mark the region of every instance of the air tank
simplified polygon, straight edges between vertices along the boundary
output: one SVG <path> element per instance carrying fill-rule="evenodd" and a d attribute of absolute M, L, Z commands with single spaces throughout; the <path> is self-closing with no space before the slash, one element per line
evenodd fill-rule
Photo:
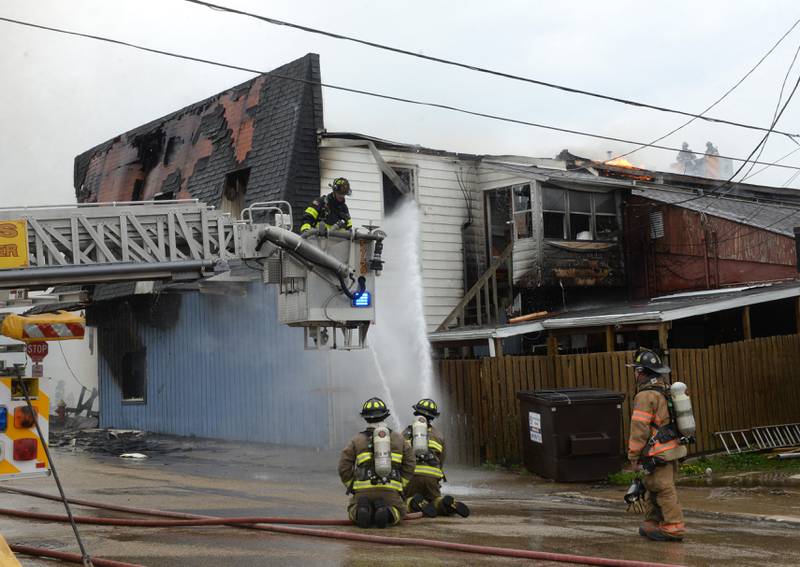
<path fill-rule="evenodd" d="M 419 456 L 427 454 L 429 451 L 428 438 L 428 424 L 426 418 L 422 416 L 417 416 L 415 420 L 412 424 L 412 447 L 415 454 Z"/>
<path fill-rule="evenodd" d="M 684 437 L 691 437 L 695 435 L 696 429 L 695 419 L 694 419 L 691 401 L 686 392 L 687 386 L 681 382 L 674 382 L 670 388 L 672 401 L 676 416 L 676 423 L 679 433 Z"/>
<path fill-rule="evenodd" d="M 392 463 L 391 458 L 391 450 L 390 431 L 384 423 L 378 423 L 373 431 L 373 454 L 374 470 L 376 475 L 382 478 L 386 478 L 390 476 Z"/>

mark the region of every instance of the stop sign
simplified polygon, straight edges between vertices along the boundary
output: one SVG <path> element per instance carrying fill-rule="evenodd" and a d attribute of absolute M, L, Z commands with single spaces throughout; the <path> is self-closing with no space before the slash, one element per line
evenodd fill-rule
<path fill-rule="evenodd" d="M 32 361 L 37 363 L 42 362 L 43 358 L 47 355 L 49 351 L 49 347 L 47 342 L 34 342 L 26 344 L 26 352 L 28 356 Z"/>

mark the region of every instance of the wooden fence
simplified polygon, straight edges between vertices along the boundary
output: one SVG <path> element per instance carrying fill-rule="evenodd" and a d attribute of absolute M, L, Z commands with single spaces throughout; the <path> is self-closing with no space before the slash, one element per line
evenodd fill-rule
<path fill-rule="evenodd" d="M 440 360 L 438 371 L 443 413 L 442 425 L 448 433 L 448 460 L 475 465 L 485 462 L 509 464 L 521 461 L 521 429 L 516 395 L 517 391 L 555 388 L 594 387 L 625 393 L 622 439 L 626 446 L 634 386 L 633 370 L 625 365 L 632 361 L 633 353 L 629 351 L 576 355 L 542 356 L 510 356 L 472 360 Z M 692 400 L 697 424 L 697 442 L 689 451 L 700 453 L 720 449 L 714 431 L 800 421 L 800 334 L 756 339 L 714 346 L 706 349 L 671 349 L 672 380 L 686 382 Z"/>

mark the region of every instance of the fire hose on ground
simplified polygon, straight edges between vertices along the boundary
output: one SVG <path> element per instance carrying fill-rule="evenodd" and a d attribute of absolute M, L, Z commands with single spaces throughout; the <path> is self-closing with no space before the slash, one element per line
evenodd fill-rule
<path fill-rule="evenodd" d="M 429 539 L 374 535 L 336 530 L 299 527 L 279 524 L 275 521 L 253 524 L 254 520 L 280 520 L 282 524 L 290 523 L 309 525 L 352 525 L 350 521 L 325 519 L 240 517 L 226 518 L 111 505 L 83 500 L 69 500 L 73 504 L 154 516 L 174 518 L 170 520 L 148 520 L 120 519 L 74 516 L 75 522 L 105 525 L 142 527 L 197 526 L 228 525 L 272 532 L 386 545 L 418 546 L 477 554 L 577 564 L 616 567 L 681 567 L 670 564 L 607 558 L 460 543 Z M 0 514 L 39 520 L 64 522 L 68 521 L 66 516 L 25 512 L 0 509 Z M 26 490 L 6 489 L 11 492 L 47 499 L 60 500 L 53 496 Z M 105 565 L 128 567 L 132 564 L 110 562 L 112 563 L 95 563 L 99 566 Z"/>

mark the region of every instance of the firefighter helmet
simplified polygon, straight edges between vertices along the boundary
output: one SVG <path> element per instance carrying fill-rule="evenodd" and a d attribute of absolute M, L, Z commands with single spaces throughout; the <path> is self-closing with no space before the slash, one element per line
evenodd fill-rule
<path fill-rule="evenodd" d="M 341 195 L 346 195 L 348 196 L 352 194 L 349 181 L 345 178 L 341 177 L 336 177 L 330 185 L 330 186 L 334 193 Z"/>
<path fill-rule="evenodd" d="M 670 367 L 663 364 L 659 356 L 651 350 L 647 349 L 639 349 L 634 358 L 633 363 L 625 366 L 630 366 L 637 370 L 642 369 L 653 374 L 666 374 L 671 371 Z"/>
<path fill-rule="evenodd" d="M 426 398 L 420 400 L 417 404 L 413 405 L 414 415 L 421 415 L 431 420 L 439 416 L 440 414 L 438 407 L 435 401 L 431 399 Z"/>
<path fill-rule="evenodd" d="M 380 398 L 374 397 L 366 401 L 362 406 L 360 414 L 362 418 L 369 422 L 377 422 L 382 421 L 387 418 L 390 414 L 389 410 L 384 402 Z"/>

